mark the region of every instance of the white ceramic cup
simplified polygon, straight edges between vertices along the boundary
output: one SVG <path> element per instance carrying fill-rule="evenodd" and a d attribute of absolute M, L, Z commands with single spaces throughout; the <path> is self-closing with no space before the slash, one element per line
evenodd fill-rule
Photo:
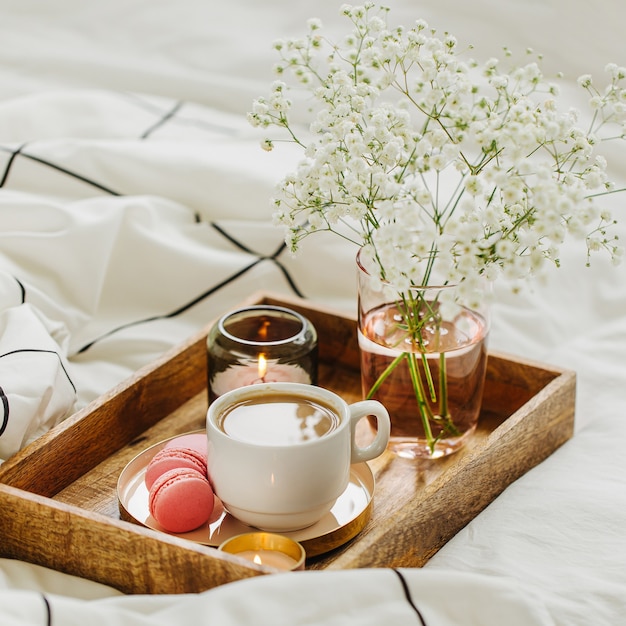
<path fill-rule="evenodd" d="M 388 412 L 380 402 L 369 400 L 349 404 L 333 392 L 317 386 L 290 382 L 259 384 L 238 388 L 223 394 L 211 403 L 207 412 L 208 474 L 216 494 L 230 513 L 244 523 L 272 532 L 287 532 L 312 525 L 328 513 L 337 499 L 347 488 L 350 477 L 350 465 L 370 460 L 382 454 L 389 442 L 390 424 Z M 328 410 L 334 425 L 327 433 L 298 441 L 275 441 L 271 435 L 273 415 L 278 414 L 276 401 L 315 403 Z M 255 434 L 233 431 L 228 424 L 234 408 L 253 401 L 248 418 L 268 425 L 266 430 L 263 426 Z M 355 442 L 356 426 L 360 419 L 373 415 L 377 421 L 377 431 L 372 441 L 362 448 Z"/>

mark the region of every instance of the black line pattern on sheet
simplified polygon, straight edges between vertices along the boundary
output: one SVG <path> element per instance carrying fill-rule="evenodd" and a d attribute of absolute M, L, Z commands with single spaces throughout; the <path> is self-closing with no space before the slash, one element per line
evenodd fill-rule
<path fill-rule="evenodd" d="M 152 138 L 158 130 L 172 124 L 189 126 L 206 135 L 209 142 L 216 134 L 224 136 L 235 136 L 242 131 L 234 120 L 230 126 L 227 117 L 218 117 L 214 124 L 209 117 L 206 121 L 200 114 L 201 108 L 197 109 L 198 116 L 193 115 L 194 109 L 192 104 L 182 101 L 176 102 L 167 98 L 147 97 L 131 92 L 120 92 L 110 95 L 130 106 L 139 109 L 154 117 L 154 123 L 146 123 L 143 130 L 138 129 L 137 140 Z M 287 248 L 284 241 L 269 255 L 260 253 L 232 235 L 225 229 L 214 222 L 208 222 L 209 226 L 239 250 L 252 256 L 254 260 L 223 280 L 168 313 L 149 315 L 142 319 L 128 321 L 106 332 L 80 348 L 75 354 L 83 353 L 96 343 L 124 329 L 160 319 L 174 318 L 240 278 L 261 262 L 268 261 L 274 265 L 278 275 L 282 276 L 295 295 L 305 297 L 292 274 L 279 258 Z M 29 142 L 18 148 L 0 145 L 0 150 L 11 154 L 5 169 L 0 187 L 8 181 L 9 171 L 18 157 L 25 159 L 49 168 L 111 196 L 123 197 L 128 194 L 123 190 L 116 190 L 92 177 L 85 176 L 72 168 L 65 167 L 61 156 L 56 164 L 53 159 L 36 156 L 34 142 Z M 194 222 L 199 225 L 205 223 L 198 211 L 193 214 Z M 22 294 L 22 302 L 26 301 L 26 288 L 18 281 Z"/>
<path fill-rule="evenodd" d="M 52 612 L 50 603 L 48 599 L 45 594 L 42 594 L 42 597 L 46 611 L 47 616 L 46 625 L 47 626 L 52 626 Z"/>
<path fill-rule="evenodd" d="M 404 577 L 400 571 L 392 567 L 392 570 L 398 577 L 400 581 L 406 598 L 408 602 L 414 610 L 418 617 L 422 626 L 428 626 L 421 612 L 412 599 L 408 585 Z"/>
<path fill-rule="evenodd" d="M 22 155 L 27 158 L 65 174 L 75 179 L 85 183 L 106 193 L 113 196 L 121 196 L 122 194 L 95 181 L 77 173 L 33 155 L 26 154 L 22 152 Z"/>
<path fill-rule="evenodd" d="M 237 272 L 209 289 L 177 309 L 166 314 L 151 316 L 151 317 L 126 323 L 113 329 L 93 340 L 79 349 L 75 354 L 81 354 L 103 339 L 123 330 L 131 327 L 157 320 L 172 318 L 184 312 L 211 295 L 226 285 L 233 282 L 265 259 L 259 258 L 254 261 Z"/>
<path fill-rule="evenodd" d="M 288 271 L 278 259 L 278 257 L 286 248 L 286 244 L 283 240 L 272 255 L 260 257 L 260 258 L 273 261 L 279 269 L 294 292 L 299 297 L 304 297 L 303 292 L 299 289 L 294 280 Z M 216 223 L 212 222 L 210 224 L 213 228 L 234 245 L 243 251 L 252 254 L 257 254 L 241 242 L 236 239 L 228 233 Z"/>
<path fill-rule="evenodd" d="M 95 181 L 61 166 L 55 164 L 45 159 L 25 152 L 21 149 L 19 153 L 22 157 L 33 161 L 39 163 L 89 185 L 102 191 L 110 195 L 117 196 L 121 196 L 122 194 Z M 4 146 L 0 146 L 0 150 L 7 152 L 14 152 Z"/>
<path fill-rule="evenodd" d="M 290 286 L 296 295 L 301 298 L 305 297 L 304 293 L 298 288 L 293 279 L 291 275 L 285 267 L 276 259 L 272 259 L 278 268 L 282 273 Z"/>
<path fill-rule="evenodd" d="M 76 388 L 67 370 L 59 353 L 53 350 L 42 349 L 28 348 L 20 348 L 22 349 L 17 349 L 1 354 L 0 353 L 0 358 L 2 358 L 21 353 L 34 353 L 51 354 L 55 355 L 58 359 L 61 367 L 64 373 L 74 392 L 76 392 Z"/>
<path fill-rule="evenodd" d="M 210 226 L 226 239 L 239 249 L 245 252 L 250 254 L 254 254 L 251 248 L 250 248 L 235 238 L 215 222 L 210 222 Z"/>
<path fill-rule="evenodd" d="M 2 403 L 3 411 L 2 422 L 0 425 L 0 436 L 3 434 L 7 427 L 9 419 L 10 406 L 9 405 L 9 400 L 2 387 L 0 387 L 0 400 Z"/>
<path fill-rule="evenodd" d="M 15 160 L 18 154 L 20 154 L 22 150 L 26 144 L 22 144 L 15 150 L 9 151 L 11 155 L 8 161 L 1 179 L 0 182 L 0 188 L 4 186 L 8 178 L 11 167 Z"/>
<path fill-rule="evenodd" d="M 25 287 L 21 281 L 17 278 L 14 275 L 13 278 L 18 285 L 20 289 L 21 295 L 21 303 L 24 304 L 26 300 L 26 291 Z"/>
<path fill-rule="evenodd" d="M 189 126 L 212 133 L 216 132 L 223 135 L 232 136 L 238 134 L 238 130 L 227 125 L 208 122 L 198 118 L 185 115 L 181 112 L 183 107 L 187 103 L 183 101 L 175 116 L 168 117 L 168 120 L 177 125 L 184 126 Z M 144 110 L 158 116 L 163 115 L 163 109 L 153 102 L 147 100 L 138 94 L 130 92 L 119 94 L 125 96 L 127 100 L 138 106 Z"/>
<path fill-rule="evenodd" d="M 256 256 L 255 260 L 235 273 L 171 312 L 165 314 L 152 316 L 121 325 L 103 334 L 77 350 L 76 354 L 84 353 L 97 343 L 105 338 L 131 327 L 161 319 L 167 319 L 172 318 L 183 313 L 213 294 L 223 287 L 232 283 L 260 263 L 264 261 L 270 261 L 276 265 L 295 294 L 299 297 L 304 297 L 303 292 L 299 289 L 290 273 L 277 258 L 287 247 L 283 241 L 272 254 L 268 256 L 257 253 L 235 238 L 220 226 L 212 221 L 211 226 L 226 239 L 243 252 Z"/>
<path fill-rule="evenodd" d="M 165 124 L 167 120 L 171 119 L 181 108 L 183 103 L 179 101 L 168 111 L 158 120 L 143 133 L 140 136 L 141 139 L 145 139 L 149 137 L 151 133 L 157 129 Z"/>

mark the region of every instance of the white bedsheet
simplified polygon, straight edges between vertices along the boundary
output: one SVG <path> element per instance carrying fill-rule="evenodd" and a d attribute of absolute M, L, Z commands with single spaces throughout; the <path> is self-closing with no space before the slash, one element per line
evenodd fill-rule
<path fill-rule="evenodd" d="M 290 151 L 267 154 L 258 147 L 259 134 L 244 121 L 253 98 L 267 92 L 274 60 L 271 41 L 304 32 L 306 18 L 318 16 L 335 28 L 340 3 L 237 0 L 219 3 L 212 0 L 109 0 L 105 3 L 76 0 L 0 0 L 0 398 L 12 407 L 0 439 L 1 459 L 259 289 L 299 295 L 349 311 L 355 306 L 354 250 L 322 235 L 308 240 L 301 255 L 293 259 L 282 247 L 282 232 L 272 225 L 268 199 L 277 180 L 292 164 Z M 490 347 L 576 370 L 579 378 L 575 438 L 504 492 L 420 570 L 401 570 L 410 595 L 427 626 L 454 624 L 600 626 L 626 623 L 626 265 L 615 268 L 599 257 L 589 269 L 574 249 L 564 250 L 562 268 L 552 273 L 546 283 L 513 297 L 505 284 L 497 287 Z M 0 560 L 0 625 L 8 624 L 235 624 L 358 624 L 421 623 L 395 571 L 373 570 L 270 576 L 224 586 L 199 595 L 123 597 L 113 589 L 24 563 Z M 617 0 L 594 2 L 555 0 L 426 0 L 420 6 L 410 0 L 395 0 L 391 18 L 407 23 L 417 16 L 475 46 L 474 55 L 499 56 L 502 46 L 545 52 L 547 71 L 563 70 L 563 95 L 579 106 L 575 78 L 585 72 L 599 76 L 608 61 L 626 65 L 625 6 Z M 626 185 L 626 151 L 615 151 L 609 174 Z M 625 195 L 608 199 L 626 241 Z"/>

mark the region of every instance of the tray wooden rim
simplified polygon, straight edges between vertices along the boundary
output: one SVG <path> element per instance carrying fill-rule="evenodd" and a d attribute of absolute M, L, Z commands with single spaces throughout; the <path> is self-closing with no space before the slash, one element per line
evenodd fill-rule
<path fill-rule="evenodd" d="M 205 339 L 211 323 L 184 342 L 174 347 L 47 433 L 0 466 L 0 507 L 11 514 L 0 517 L 0 534 L 5 539 L 0 555 L 29 561 L 110 584 L 128 593 L 174 593 L 199 591 L 246 577 L 267 573 L 266 569 L 220 554 L 218 559 L 214 548 L 194 545 L 183 539 L 172 537 L 69 504 L 54 500 L 52 496 L 66 486 L 52 479 L 46 484 L 33 483 L 31 466 L 34 461 L 43 471 L 58 461 L 53 450 L 64 449 L 71 458 L 84 446 L 92 446 L 98 434 L 97 423 L 104 416 L 121 411 L 126 404 L 140 407 L 150 402 L 149 386 L 162 382 L 166 373 L 168 384 L 180 384 L 179 397 L 162 408 L 165 416 L 201 392 L 207 383 L 188 382 L 184 372 L 189 360 L 205 358 Z M 422 566 L 449 538 L 434 537 L 422 520 L 447 498 L 463 497 L 461 476 L 475 480 L 484 476 L 485 464 L 496 463 L 489 469 L 496 478 L 459 519 L 446 521 L 455 533 L 513 481 L 549 455 L 573 435 L 576 375 L 574 371 L 490 350 L 489 357 L 495 368 L 519 367 L 523 373 L 542 378 L 540 389 L 509 414 L 475 446 L 445 470 L 445 480 L 440 476 L 427 485 L 413 506 L 401 505 L 395 514 L 393 526 L 377 525 L 370 519 L 366 532 L 348 544 L 361 546 L 357 551 L 348 548 L 322 567 L 333 569 L 376 566 Z M 352 369 L 356 357 L 355 316 L 301 299 L 259 291 L 241 304 L 274 303 L 299 310 L 313 321 L 340 318 L 343 325 L 328 357 Z M 128 582 L 128 572 L 122 577 L 103 562 L 104 556 L 96 551 L 92 558 L 97 560 L 97 572 L 82 558 L 69 558 L 67 539 L 56 531 L 60 519 L 64 531 L 88 545 L 95 538 L 107 545 L 106 558 L 128 559 L 127 544 L 144 545 L 166 563 L 148 573 L 143 562 L 137 566 L 142 579 Z M 141 435 L 147 427 L 140 414 L 136 424 L 121 423 L 98 445 L 104 459 Z M 79 458 L 63 475 L 63 481 L 71 483 L 89 471 L 99 460 Z M 391 558 L 385 552 L 385 545 L 395 542 L 406 545 L 406 541 L 413 541 L 408 550 Z M 28 520 L 34 531 L 30 541 L 24 545 L 17 520 Z M 514 454 L 521 442 L 531 452 L 525 457 L 517 458 L 515 463 L 502 463 L 504 456 Z M 383 455 L 375 468 L 374 477 L 389 470 L 389 455 Z M 537 432 L 547 435 L 538 447 L 529 446 L 528 437 Z M 167 566 L 185 573 L 178 582 L 173 581 Z M 416 516 L 415 507 L 424 507 L 425 515 Z M 540 384 L 529 379 L 527 384 Z"/>

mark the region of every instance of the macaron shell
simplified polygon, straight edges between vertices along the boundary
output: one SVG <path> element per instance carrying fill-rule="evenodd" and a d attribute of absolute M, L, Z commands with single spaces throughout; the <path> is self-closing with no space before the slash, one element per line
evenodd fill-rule
<path fill-rule="evenodd" d="M 177 468 L 186 468 L 195 470 L 206 477 L 207 473 L 207 457 L 194 450 L 178 447 L 171 447 L 160 450 L 152 459 L 146 468 L 145 481 L 147 488 L 150 489 L 157 478 L 167 471 Z"/>
<path fill-rule="evenodd" d="M 190 450 L 194 450 L 202 455 L 205 459 L 207 455 L 208 442 L 206 433 L 202 432 L 203 433 L 190 433 L 179 436 L 169 440 L 165 445 L 164 448 L 185 448 Z"/>
<path fill-rule="evenodd" d="M 149 494 L 149 507 L 150 513 L 159 524 L 168 532 L 179 533 L 188 532 L 197 528 L 207 522 L 210 517 L 214 507 L 215 498 L 208 480 L 194 470 L 186 468 L 177 468 L 162 474 L 153 484 Z"/>

